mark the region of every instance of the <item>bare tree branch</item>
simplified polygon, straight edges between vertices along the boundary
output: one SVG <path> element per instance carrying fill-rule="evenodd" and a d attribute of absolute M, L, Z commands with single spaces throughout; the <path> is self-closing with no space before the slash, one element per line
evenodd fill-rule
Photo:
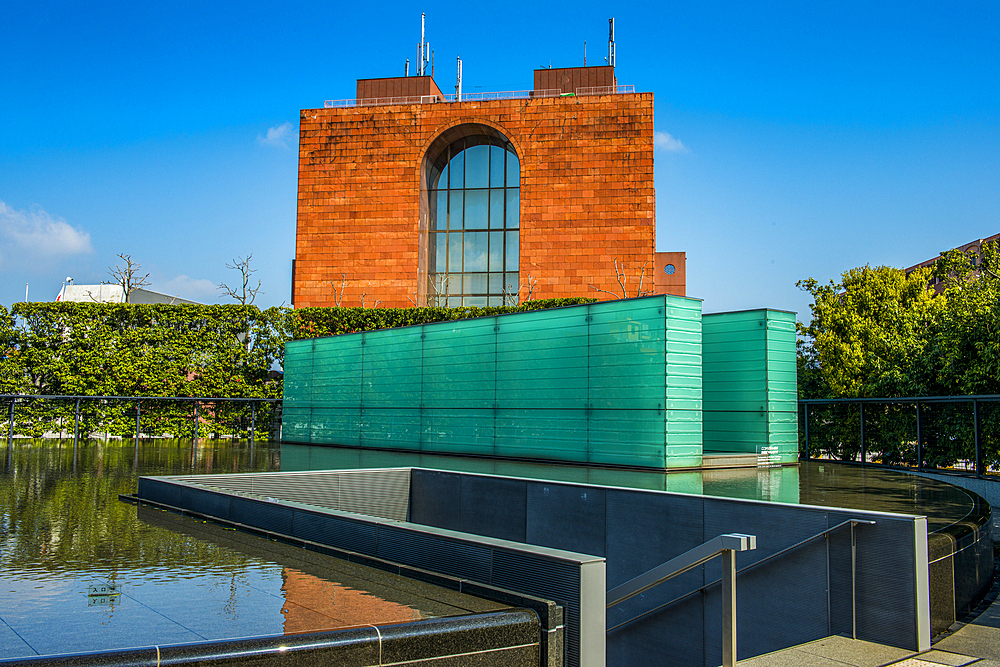
<path fill-rule="evenodd" d="M 624 261 L 620 264 L 616 257 L 614 261 L 617 282 L 622 290 L 620 296 L 618 293 L 599 288 L 593 285 L 589 286 L 597 291 L 609 294 L 618 299 L 629 298 L 627 286 L 628 279 L 627 268 Z M 655 293 L 651 290 L 643 290 L 643 284 L 646 270 L 648 266 L 648 262 L 642 265 L 637 286 L 635 293 L 635 297 L 639 297 L 649 295 Z"/>
<path fill-rule="evenodd" d="M 443 307 L 447 302 L 442 303 L 446 298 L 447 288 L 450 281 L 450 276 L 441 274 L 437 274 L 433 281 L 428 281 L 428 286 L 432 293 L 428 295 L 428 306 L 430 306 L 433 298 L 433 306 L 438 307 Z"/>
<path fill-rule="evenodd" d="M 248 305 L 253 303 L 261 287 L 262 282 L 258 279 L 256 287 L 250 287 L 252 276 L 257 270 L 249 268 L 252 260 L 252 253 L 245 258 L 240 258 L 234 259 L 232 264 L 227 263 L 225 268 L 240 271 L 242 284 L 233 288 L 222 282 L 217 288 L 221 290 L 228 296 L 243 305 Z"/>
<path fill-rule="evenodd" d="M 116 255 L 125 262 L 124 266 L 120 265 L 116 265 L 113 269 L 109 266 L 109 274 L 114 280 L 106 284 L 116 284 L 122 286 L 125 296 L 125 302 L 129 304 L 131 293 L 137 289 L 150 285 L 148 279 L 150 274 L 138 275 L 142 265 L 132 259 L 130 255 L 124 253 L 120 253 Z"/>
<path fill-rule="evenodd" d="M 620 269 L 617 257 L 614 261 L 615 267 L 617 280 L 622 289 L 623 298 L 628 298 L 627 290 L 625 284 L 628 279 L 624 272 L 624 262 Z"/>
<path fill-rule="evenodd" d="M 333 288 L 335 300 L 335 307 L 341 307 L 343 297 L 346 290 L 346 273 L 341 273 L 342 281 L 340 291 L 338 295 L 336 283 L 333 281 L 328 281 Z"/>
<path fill-rule="evenodd" d="M 361 296 L 361 307 L 365 309 L 365 301 L 367 293 L 366 291 L 362 291 Z M 374 305 L 371 307 L 378 308 L 383 302 L 380 300 L 376 300 Z M 373 286 L 371 281 L 368 281 L 367 286 L 369 289 Z"/>
<path fill-rule="evenodd" d="M 643 264 L 640 274 L 639 280 L 639 284 L 637 289 L 636 296 L 639 297 L 651 294 L 653 293 L 650 291 L 643 291 L 642 288 L 643 281 L 646 268 L 647 268 L 648 262 Z"/>
<path fill-rule="evenodd" d="M 591 288 L 596 290 L 596 291 L 605 293 L 609 294 L 613 296 L 617 299 L 621 299 L 623 297 L 618 296 L 615 292 L 613 292 L 599 288 L 593 285 L 590 285 Z"/>

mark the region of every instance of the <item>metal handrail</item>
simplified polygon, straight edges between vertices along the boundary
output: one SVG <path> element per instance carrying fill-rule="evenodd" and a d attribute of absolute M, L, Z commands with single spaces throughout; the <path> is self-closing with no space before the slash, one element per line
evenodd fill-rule
<path fill-rule="evenodd" d="M 990 394 L 986 395 L 937 396 L 903 397 L 888 398 L 884 397 L 854 398 L 819 399 L 797 399 L 798 405 L 805 405 L 871 403 L 917 403 L 934 402 L 957 403 L 968 402 L 976 400 L 989 401 L 1000 401 L 1000 394 Z"/>
<path fill-rule="evenodd" d="M 203 402 L 224 401 L 259 402 L 279 402 L 283 399 L 276 398 L 241 397 L 209 397 L 147 396 L 122 396 L 100 395 L 65 395 L 43 394 L 0 394 L 0 399 L 72 399 L 140 400 L 183 401 L 199 401 Z"/>
<path fill-rule="evenodd" d="M 756 536 L 741 534 L 723 534 L 675 557 L 668 561 L 608 591 L 606 597 L 607 608 L 614 606 L 659 584 L 701 565 L 726 551 L 743 551 L 756 549 Z"/>
<path fill-rule="evenodd" d="M 194 403 L 194 439 L 198 440 L 198 413 L 200 404 L 204 403 L 213 405 L 217 403 L 234 402 L 249 403 L 251 409 L 250 428 L 250 440 L 252 445 L 255 441 L 256 413 L 258 404 L 262 403 L 281 404 L 283 399 L 250 397 L 246 398 L 227 397 L 126 396 L 88 395 L 17 394 L 0 394 L 0 401 L 9 401 L 7 439 L 8 450 L 11 446 L 14 438 L 15 408 L 18 403 L 31 403 L 36 401 L 63 400 L 74 401 L 74 451 L 79 441 L 80 435 L 79 429 L 81 401 L 113 401 L 134 402 L 136 410 L 135 427 L 135 437 L 137 445 L 141 435 L 140 420 L 142 401 L 181 402 Z"/>
<path fill-rule="evenodd" d="M 661 583 L 703 564 L 717 556 L 722 556 L 724 577 L 723 581 L 722 645 L 723 667 L 735 667 L 737 659 L 737 636 L 736 569 L 735 552 L 756 549 L 756 539 L 754 535 L 733 533 L 718 536 L 608 591 L 606 595 L 607 608 L 612 607 Z"/>
<path fill-rule="evenodd" d="M 826 405 L 858 405 L 859 417 L 858 440 L 860 455 L 860 462 L 863 466 L 869 462 L 865 434 L 865 405 L 911 405 L 915 407 L 916 445 L 916 468 L 921 471 L 924 467 L 923 434 L 922 428 L 921 407 L 925 404 L 952 404 L 971 403 L 974 453 L 974 469 L 977 477 L 982 478 L 984 469 L 980 403 L 994 403 L 1000 401 L 1000 395 L 996 394 L 983 395 L 902 397 L 892 398 L 881 397 L 873 398 L 807 399 L 799 399 L 798 404 L 802 409 L 804 429 L 804 446 L 799 456 L 804 459 L 811 458 L 809 451 L 810 441 L 810 407 L 818 407 Z"/>
<path fill-rule="evenodd" d="M 743 567 L 737 571 L 737 575 L 757 567 L 817 539 L 828 535 L 834 531 L 850 524 L 852 528 L 852 617 L 856 617 L 855 602 L 855 582 L 856 548 L 853 536 L 853 525 L 873 525 L 877 523 L 873 520 L 849 519 L 778 551 L 768 556 Z M 718 579 L 696 589 L 646 611 L 607 629 L 609 633 L 623 626 L 650 615 L 691 597 L 721 583 L 723 579 Z M 854 630 L 854 635 L 856 638 L 856 618 L 853 618 Z"/>
<path fill-rule="evenodd" d="M 382 106 L 437 103 L 448 103 L 474 101 L 487 101 L 513 99 L 530 99 L 568 96 L 581 96 L 635 93 L 635 85 L 624 85 L 576 88 L 573 93 L 565 93 L 560 89 L 526 90 L 490 92 L 479 92 L 456 94 L 425 95 L 417 96 L 345 99 L 324 101 L 324 108 L 349 108 L 367 106 Z"/>

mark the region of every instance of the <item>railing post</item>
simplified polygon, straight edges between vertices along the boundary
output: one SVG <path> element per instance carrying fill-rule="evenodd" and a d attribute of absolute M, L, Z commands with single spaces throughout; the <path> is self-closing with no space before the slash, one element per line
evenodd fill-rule
<path fill-rule="evenodd" d="M 736 667 L 737 659 L 737 628 L 736 581 L 736 552 L 730 549 L 724 549 L 721 554 L 722 562 L 723 645 L 722 647 L 723 659 L 722 663 L 723 667 Z"/>
<path fill-rule="evenodd" d="M 921 413 L 921 405 L 918 400 L 916 403 L 916 436 L 917 440 L 916 445 L 917 465 L 917 469 L 922 471 L 923 465 L 923 447 L 922 443 L 923 439 Z"/>
<path fill-rule="evenodd" d="M 141 404 L 141 400 L 136 400 L 136 407 L 137 411 L 136 415 L 135 432 L 135 440 L 137 446 L 140 436 L 140 422 Z"/>
<path fill-rule="evenodd" d="M 195 404 L 194 411 L 194 439 L 196 445 L 198 436 L 198 409 L 199 403 L 196 399 L 194 403 Z"/>
<path fill-rule="evenodd" d="M 974 437 L 975 451 L 975 456 L 976 476 L 982 478 L 982 454 L 980 436 L 980 414 L 978 408 L 978 400 L 973 400 Z"/>
<path fill-rule="evenodd" d="M 857 636 L 856 605 L 856 546 L 855 525 L 853 521 L 850 526 L 851 542 L 851 576 L 852 584 L 851 588 L 852 598 L 852 638 L 856 640 Z"/>
<path fill-rule="evenodd" d="M 809 404 L 807 403 L 803 405 L 804 413 L 804 450 L 799 458 L 802 460 L 807 460 L 810 458 L 809 445 Z"/>
<path fill-rule="evenodd" d="M 251 449 L 254 445 L 255 427 L 255 412 L 256 402 L 251 400 L 251 418 L 250 435 L 250 439 Z"/>
<path fill-rule="evenodd" d="M 74 448 L 78 447 L 77 446 L 79 434 L 80 403 L 80 399 L 78 397 L 75 402 L 74 430 Z"/>
<path fill-rule="evenodd" d="M 8 448 L 12 447 L 12 442 L 14 426 L 15 404 L 16 398 L 12 396 L 10 401 L 9 416 L 8 444 Z"/>
<path fill-rule="evenodd" d="M 859 423 L 860 427 L 859 434 L 860 439 L 861 461 L 863 467 L 866 463 L 866 449 L 864 427 L 864 402 L 858 404 L 860 413 L 859 418 Z"/>

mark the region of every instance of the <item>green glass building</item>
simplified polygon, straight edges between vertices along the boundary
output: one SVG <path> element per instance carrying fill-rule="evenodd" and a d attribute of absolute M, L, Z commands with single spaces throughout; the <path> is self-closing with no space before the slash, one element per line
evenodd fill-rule
<path fill-rule="evenodd" d="M 710 366 L 707 352 L 729 359 L 729 339 L 720 339 L 715 346 L 703 346 L 703 320 L 700 300 L 664 295 L 288 342 L 286 347 L 282 438 L 285 442 L 661 468 L 698 467 L 703 461 L 703 416 L 703 368 L 721 369 L 725 361 Z M 713 440 L 713 451 L 756 452 L 758 445 L 743 442 L 731 445 Z M 794 326 L 790 346 L 794 412 Z M 781 337 L 761 340 L 768 345 L 785 345 Z"/>

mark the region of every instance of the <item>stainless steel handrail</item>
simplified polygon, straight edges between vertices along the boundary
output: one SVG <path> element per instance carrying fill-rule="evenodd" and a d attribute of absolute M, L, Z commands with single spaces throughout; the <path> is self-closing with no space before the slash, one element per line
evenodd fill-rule
<path fill-rule="evenodd" d="M 735 552 L 756 549 L 756 539 L 754 535 L 732 533 L 718 536 L 608 591 L 606 597 L 607 608 L 612 607 L 661 583 L 703 564 L 717 556 L 721 556 L 723 560 L 723 619 L 723 667 L 735 667 L 737 658 L 737 625 Z"/>
<path fill-rule="evenodd" d="M 612 607 L 661 583 L 686 572 L 729 550 L 740 551 L 752 550 L 756 548 L 756 536 L 741 534 L 723 534 L 675 557 L 668 561 L 612 589 L 607 592 L 607 608 Z"/>
<path fill-rule="evenodd" d="M 853 532 L 854 525 L 873 525 L 877 523 L 872 520 L 850 519 L 836 525 L 791 545 L 755 562 L 745 566 L 737 571 L 737 575 L 757 567 L 817 539 L 828 535 L 834 531 L 848 525 L 852 526 L 852 627 L 853 635 L 856 639 L 856 545 Z M 691 597 L 721 583 L 722 579 L 716 580 L 617 624 L 606 630 L 609 633 L 623 626 L 650 615 Z"/>

